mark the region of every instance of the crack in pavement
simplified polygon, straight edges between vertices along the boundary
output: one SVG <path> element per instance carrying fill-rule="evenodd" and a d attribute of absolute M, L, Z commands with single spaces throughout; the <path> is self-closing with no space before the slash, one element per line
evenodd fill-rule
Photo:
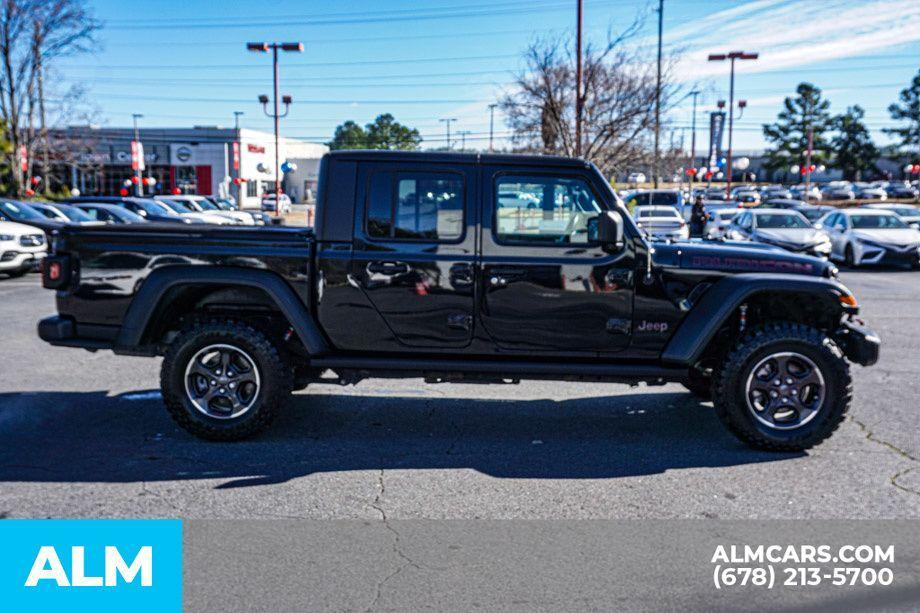
<path fill-rule="evenodd" d="M 385 528 L 393 535 L 392 551 L 400 558 L 401 562 L 394 571 L 385 576 L 382 580 L 378 582 L 375 591 L 375 596 L 372 602 L 367 608 L 368 612 L 374 610 L 381 599 L 384 586 L 410 566 L 422 571 L 423 566 L 406 555 L 401 548 L 401 535 L 391 524 L 382 503 L 381 499 L 386 489 L 384 478 L 384 470 L 380 468 L 377 480 L 377 493 L 371 505 L 380 515 Z"/>
<path fill-rule="evenodd" d="M 873 431 L 863 422 L 850 415 L 849 420 L 855 424 L 864 433 L 866 439 L 882 446 L 902 457 L 914 463 L 920 463 L 920 460 L 907 451 L 890 442 L 877 437 Z M 898 472 L 889 478 L 890 484 L 896 488 L 905 492 L 920 496 L 920 491 L 914 489 L 906 486 L 897 481 L 918 467 L 912 466 Z"/>

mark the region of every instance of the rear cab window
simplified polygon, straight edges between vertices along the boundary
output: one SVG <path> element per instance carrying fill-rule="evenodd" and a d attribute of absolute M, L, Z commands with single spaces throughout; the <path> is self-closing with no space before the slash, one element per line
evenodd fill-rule
<path fill-rule="evenodd" d="M 461 173 L 439 172 L 424 172 L 379 171 L 371 175 L 367 198 L 365 222 L 365 232 L 369 239 L 439 242 L 457 242 L 463 239 L 465 226 L 464 205 L 465 192 L 464 177 Z"/>

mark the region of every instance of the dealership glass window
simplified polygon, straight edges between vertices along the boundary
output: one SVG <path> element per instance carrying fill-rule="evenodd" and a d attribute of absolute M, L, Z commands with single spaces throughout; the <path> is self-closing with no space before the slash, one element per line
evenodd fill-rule
<path fill-rule="evenodd" d="M 375 238 L 449 241 L 461 238 L 464 225 L 463 194 L 464 184 L 461 176 L 447 173 L 396 173 L 383 172 L 372 175 L 369 187 L 366 215 L 366 228 L 369 236 Z"/>
<path fill-rule="evenodd" d="M 498 241 L 503 242 L 567 244 L 588 244 L 588 221 L 603 211 L 584 179 L 558 176 L 520 176 L 506 175 L 498 177 L 495 183 L 495 205 L 493 230 Z"/>
<path fill-rule="evenodd" d="M 246 197 L 258 197 L 258 181 L 247 181 L 246 184 Z"/>

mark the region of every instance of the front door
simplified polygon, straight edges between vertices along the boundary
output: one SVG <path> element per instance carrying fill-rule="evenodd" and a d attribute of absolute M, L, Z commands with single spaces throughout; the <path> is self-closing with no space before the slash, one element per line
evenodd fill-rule
<path fill-rule="evenodd" d="M 361 288 L 399 342 L 408 348 L 440 348 L 463 347 L 471 343 L 474 322 L 475 256 L 475 216 L 476 174 L 474 164 L 426 165 L 413 161 L 409 167 L 394 163 L 362 164 L 359 170 L 356 215 L 351 277 Z"/>
<path fill-rule="evenodd" d="M 607 207 L 599 195 L 605 187 L 593 183 L 596 179 L 592 173 L 575 169 L 557 173 L 526 168 L 514 169 L 484 167 L 482 173 L 482 261 L 480 318 L 487 333 L 500 349 L 523 355 L 532 355 L 536 353 L 586 355 L 620 351 L 630 343 L 636 257 L 632 242 L 628 239 L 624 248 L 614 253 L 606 251 L 591 236 L 592 220 Z"/>

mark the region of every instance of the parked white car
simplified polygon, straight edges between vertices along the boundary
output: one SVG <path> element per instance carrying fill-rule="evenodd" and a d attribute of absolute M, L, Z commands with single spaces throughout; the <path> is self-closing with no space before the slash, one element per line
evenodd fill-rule
<path fill-rule="evenodd" d="M 262 211 L 276 213 L 276 195 L 272 193 L 263 196 L 261 202 L 261 207 Z M 292 202 L 289 196 L 285 194 L 281 194 L 280 199 L 280 210 L 281 214 L 289 214 L 292 210 Z"/>
<path fill-rule="evenodd" d="M 845 209 L 830 213 L 821 219 L 818 224 L 829 233 L 832 245 L 831 258 L 844 261 L 848 266 L 873 265 L 894 265 L 920 267 L 920 231 L 910 226 L 898 216 L 888 211 L 861 207 L 853 209 Z"/>
<path fill-rule="evenodd" d="M 706 239 L 715 240 L 726 238 L 726 232 L 732 221 L 739 212 L 740 208 L 720 208 L 708 212 L 708 218 L 703 231 L 703 235 Z"/>
<path fill-rule="evenodd" d="M 224 210 L 214 204 L 204 196 L 196 195 L 173 195 L 162 197 L 163 200 L 182 203 L 191 210 L 195 212 L 223 217 L 229 219 L 232 223 L 242 225 L 255 225 L 255 220 L 251 214 L 232 210 Z"/>
<path fill-rule="evenodd" d="M 210 213 L 202 213 L 196 211 L 183 202 L 170 199 L 173 197 L 156 196 L 155 200 L 174 213 L 182 217 L 206 223 L 218 225 L 232 225 L 237 223 L 226 217 Z"/>
<path fill-rule="evenodd" d="M 872 203 L 861 206 L 864 208 L 889 211 L 897 215 L 909 225 L 920 230 L 920 208 L 915 205 L 894 203 Z"/>
<path fill-rule="evenodd" d="M 0 272 L 12 277 L 20 276 L 34 269 L 40 261 L 47 253 L 47 242 L 44 232 L 34 227 L 14 222 L 0 221 Z"/>
<path fill-rule="evenodd" d="M 676 208 L 669 206 L 636 206 L 632 214 L 639 228 L 653 238 L 676 240 L 689 238 L 689 229 L 686 222 Z"/>

